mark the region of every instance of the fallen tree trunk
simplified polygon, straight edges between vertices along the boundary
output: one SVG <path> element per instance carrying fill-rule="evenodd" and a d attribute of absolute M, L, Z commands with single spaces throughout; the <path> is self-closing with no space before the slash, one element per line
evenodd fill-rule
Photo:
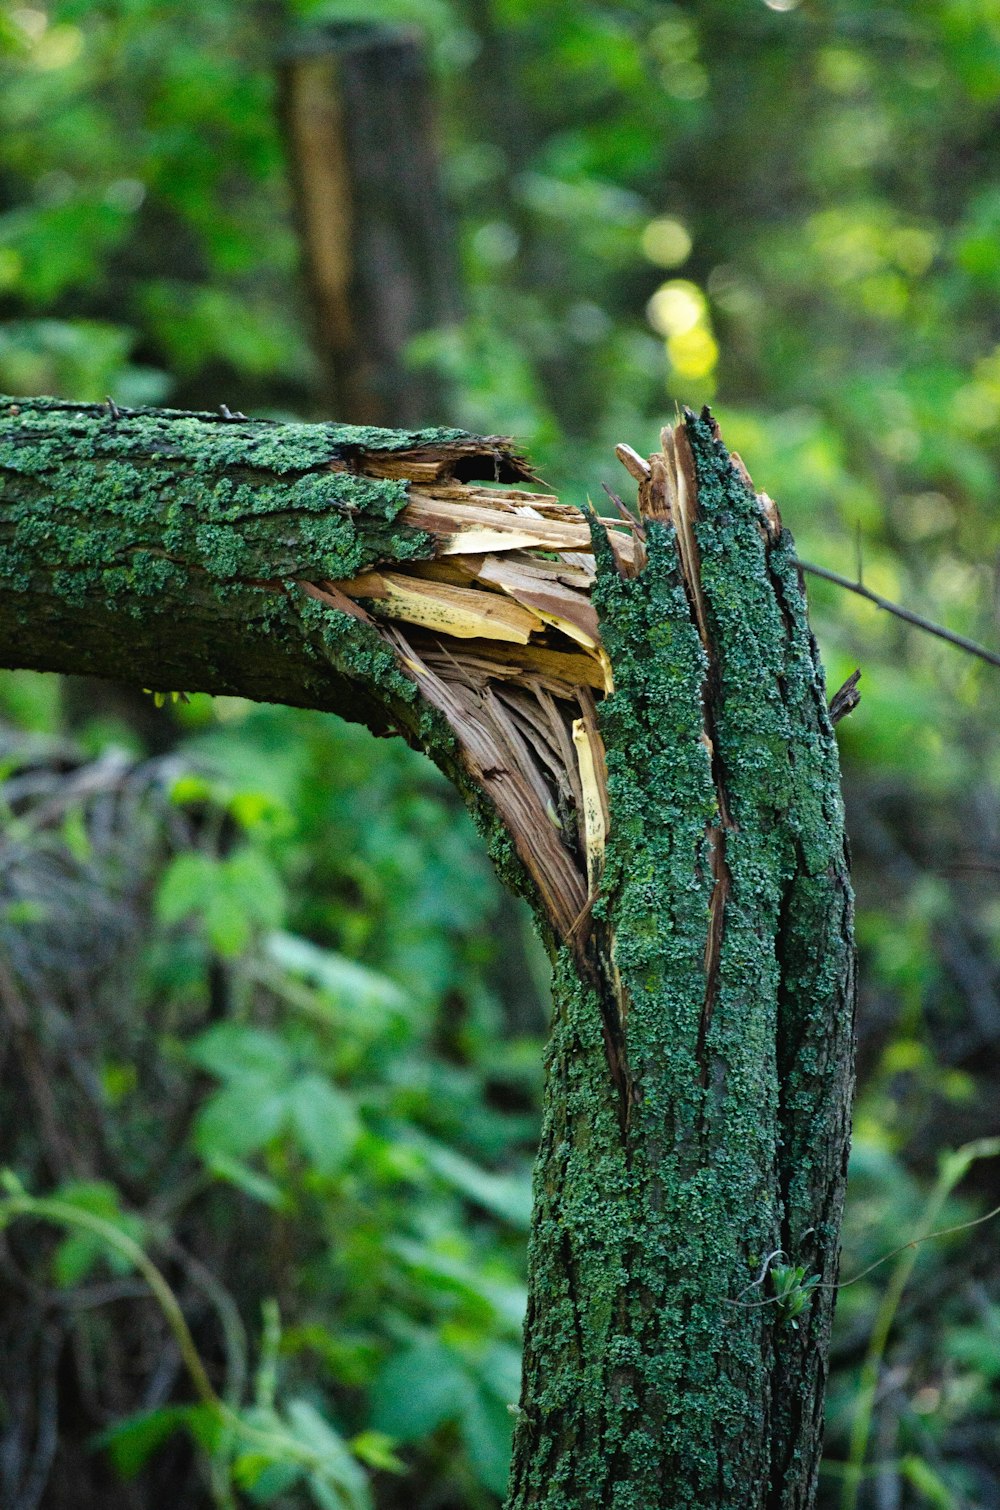
<path fill-rule="evenodd" d="M 807 1508 L 814 1496 L 852 1090 L 853 943 L 836 748 L 791 542 L 773 506 L 724 451 L 710 416 L 687 415 L 648 463 L 622 451 L 638 485 L 638 512 L 609 522 L 531 488 L 531 472 L 506 442 L 448 431 L 400 432 L 16 400 L 0 407 L 0 664 L 112 676 L 150 687 L 227 693 L 330 710 L 404 736 L 446 770 L 470 802 L 504 882 L 530 900 L 554 961 L 555 1007 L 530 1251 L 530 1295 L 509 1507 Z"/>

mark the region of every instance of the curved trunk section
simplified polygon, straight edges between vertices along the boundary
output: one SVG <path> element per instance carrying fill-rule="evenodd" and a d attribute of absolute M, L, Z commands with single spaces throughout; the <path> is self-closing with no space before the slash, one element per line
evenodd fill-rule
<path fill-rule="evenodd" d="M 532 489 L 530 471 L 506 441 L 457 433 L 271 424 L 232 417 L 15 400 L 0 404 L 0 663 L 114 676 L 152 687 L 221 692 L 329 709 L 408 738 L 453 777 L 480 821 L 503 879 L 531 901 L 555 962 L 555 1012 L 535 1194 L 523 1382 L 508 1508 L 651 1510 L 806 1510 L 814 1496 L 852 1092 L 854 953 L 836 746 L 792 543 L 773 505 L 723 447 L 710 416 L 686 413 L 648 462 L 619 447 L 639 498 L 613 522 Z"/>

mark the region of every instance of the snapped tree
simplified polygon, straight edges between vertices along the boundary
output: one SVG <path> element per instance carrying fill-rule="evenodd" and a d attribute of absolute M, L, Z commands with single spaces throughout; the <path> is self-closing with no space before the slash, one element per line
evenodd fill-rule
<path fill-rule="evenodd" d="M 433 758 L 466 797 L 505 884 L 529 900 L 553 961 L 555 1002 L 530 1248 L 524 1367 L 508 1502 L 510 1510 L 799 1509 L 814 1499 L 849 1130 L 854 990 L 852 915 L 835 740 L 792 542 L 773 505 L 725 450 L 711 416 L 686 413 L 648 462 L 618 448 L 638 487 L 637 507 L 609 520 L 543 493 L 508 442 L 446 430 L 403 432 L 31 400 L 3 400 L 0 412 L 0 664 L 99 675 L 153 688 L 224 693 L 327 710 L 401 736 Z"/>

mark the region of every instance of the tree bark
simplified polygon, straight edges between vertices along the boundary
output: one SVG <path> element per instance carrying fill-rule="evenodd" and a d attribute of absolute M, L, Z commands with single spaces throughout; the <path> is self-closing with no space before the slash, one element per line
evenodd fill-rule
<path fill-rule="evenodd" d="M 315 346 L 324 372 L 329 411 L 355 422 L 414 426 L 444 411 L 444 384 L 432 369 L 407 367 L 406 348 L 416 334 L 456 323 L 462 315 L 456 231 L 445 200 L 435 145 L 431 83 L 420 37 L 410 31 L 360 24 L 336 24 L 309 31 L 287 47 L 279 68 L 279 103 L 313 319 Z"/>
<path fill-rule="evenodd" d="M 854 953 L 836 747 L 792 543 L 772 504 L 723 447 L 710 416 L 687 414 L 648 463 L 619 448 L 638 485 L 638 512 L 613 523 L 523 487 L 531 473 L 506 442 L 448 431 L 404 433 L 8 400 L 0 408 L 0 664 L 118 676 L 145 686 L 230 693 L 327 709 L 403 735 L 434 758 L 466 795 L 506 883 L 529 898 L 553 958 L 556 1002 L 535 1193 L 523 1377 L 508 1507 L 806 1510 L 814 1498 L 852 1093 Z"/>

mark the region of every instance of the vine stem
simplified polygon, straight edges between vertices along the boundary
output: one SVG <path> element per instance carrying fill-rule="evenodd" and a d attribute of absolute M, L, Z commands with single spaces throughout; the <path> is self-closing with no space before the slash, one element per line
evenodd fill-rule
<path fill-rule="evenodd" d="M 138 1242 L 113 1224 L 96 1214 L 57 1199 L 14 1193 L 0 1200 L 0 1225 L 17 1216 L 33 1217 L 62 1225 L 90 1231 L 123 1257 L 141 1274 L 158 1304 L 176 1342 L 196 1393 L 203 1403 L 227 1415 L 229 1411 L 211 1384 L 178 1300 L 162 1274 Z"/>
<path fill-rule="evenodd" d="M 971 1229 L 994 1219 L 1000 1214 L 1000 1204 L 978 1218 L 917 1236 L 890 1250 L 848 1279 L 834 1283 L 824 1282 L 817 1283 L 813 1288 L 839 1291 L 856 1283 L 898 1255 L 923 1243 Z M 775 1256 L 783 1254 L 781 1249 L 767 1256 L 760 1277 L 747 1286 L 737 1298 L 726 1300 L 727 1304 L 756 1309 L 779 1304 L 784 1297 L 776 1295 L 760 1301 L 744 1302 L 742 1296 L 762 1283 Z"/>
<path fill-rule="evenodd" d="M 325 1462 L 322 1454 L 304 1447 L 285 1431 L 273 1432 L 248 1422 L 219 1395 L 211 1383 L 178 1300 L 164 1276 L 139 1243 L 112 1223 L 94 1213 L 52 1197 L 35 1197 L 20 1189 L 10 1189 L 17 1177 L 4 1170 L 0 1175 L 9 1193 L 0 1198 L 0 1230 L 13 1219 L 24 1217 L 47 1221 L 65 1228 L 75 1228 L 91 1232 L 133 1266 L 141 1275 L 160 1308 L 177 1345 L 198 1399 L 225 1425 L 244 1438 L 273 1448 L 279 1441 L 283 1451 L 296 1459 L 307 1469 L 321 1470 Z M 272 1351 L 278 1319 L 275 1311 L 265 1318 L 265 1328 Z M 259 1406 L 267 1410 L 270 1403 L 266 1393 Z"/>

